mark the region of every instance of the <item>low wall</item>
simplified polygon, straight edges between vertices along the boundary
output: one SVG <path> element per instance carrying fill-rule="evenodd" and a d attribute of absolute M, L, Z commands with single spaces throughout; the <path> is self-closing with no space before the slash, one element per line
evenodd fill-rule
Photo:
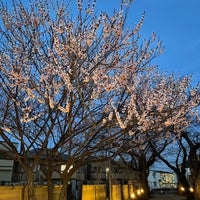
<path fill-rule="evenodd" d="M 109 193 L 108 188 L 106 185 L 83 185 L 82 188 L 82 200 L 103 200 L 107 199 L 107 194 Z M 0 186 L 0 200 L 27 200 L 27 187 L 25 186 Z M 136 195 L 136 192 L 133 185 L 112 185 L 112 200 L 125 200 L 134 199 L 132 195 Z M 37 200 L 48 200 L 48 195 L 47 186 L 35 186 L 35 192 Z M 61 186 L 54 186 L 54 192 L 53 190 L 54 200 L 58 200 L 61 188 Z"/>
<path fill-rule="evenodd" d="M 196 196 L 196 200 L 200 200 L 200 180 L 199 183 L 197 186 L 196 191 L 197 189 Z"/>
<path fill-rule="evenodd" d="M 27 200 L 27 187 L 25 186 L 0 186 L 0 200 Z M 37 199 L 38 200 L 48 200 L 48 195 L 47 186 L 35 186 L 35 191 Z M 54 186 L 54 192 L 53 190 L 54 200 L 58 200 L 59 199 L 59 195 L 61 188 L 60 186 Z"/>
<path fill-rule="evenodd" d="M 103 200 L 107 199 L 106 195 L 107 191 L 106 185 L 83 185 L 82 188 L 82 200 Z M 132 197 L 133 200 L 133 195 L 136 195 L 133 185 L 112 185 L 112 200 L 128 200 Z"/>

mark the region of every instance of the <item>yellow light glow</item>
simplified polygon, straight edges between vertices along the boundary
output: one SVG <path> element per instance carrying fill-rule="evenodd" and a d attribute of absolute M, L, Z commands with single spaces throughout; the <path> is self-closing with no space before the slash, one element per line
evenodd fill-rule
<path fill-rule="evenodd" d="M 136 199 L 136 197 L 135 193 L 131 193 L 131 196 L 130 194 L 131 199 Z"/>
<path fill-rule="evenodd" d="M 144 193 L 144 189 L 142 189 L 140 190 L 142 194 Z"/>
<path fill-rule="evenodd" d="M 137 195 L 141 195 L 141 190 L 139 188 L 137 191 Z"/>
<path fill-rule="evenodd" d="M 182 191 L 185 191 L 185 188 L 184 187 L 180 187 L 181 192 Z"/>
<path fill-rule="evenodd" d="M 194 189 L 191 187 L 189 188 L 190 192 L 194 192 Z"/>

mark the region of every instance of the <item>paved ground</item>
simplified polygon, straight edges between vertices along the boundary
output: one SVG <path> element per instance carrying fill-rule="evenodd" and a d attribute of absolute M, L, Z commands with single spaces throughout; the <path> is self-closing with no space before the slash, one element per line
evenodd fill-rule
<path fill-rule="evenodd" d="M 164 193 L 166 194 L 152 194 L 152 196 L 151 200 L 184 200 L 186 199 L 182 196 L 174 194 L 170 194 Z"/>

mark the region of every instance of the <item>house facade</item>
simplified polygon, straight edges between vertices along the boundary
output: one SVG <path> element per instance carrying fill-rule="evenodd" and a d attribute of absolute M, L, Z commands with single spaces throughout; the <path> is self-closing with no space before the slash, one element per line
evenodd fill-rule
<path fill-rule="evenodd" d="M 1 141 L 0 142 L 0 185 L 8 185 L 12 182 L 13 170 L 14 165 L 14 161 L 10 153 L 10 150 L 8 146 L 5 142 Z M 14 143 L 14 144 L 17 149 L 17 143 Z"/>
<path fill-rule="evenodd" d="M 75 193 L 80 193 L 82 185 L 96 185 L 105 184 L 107 185 L 111 182 L 116 185 L 133 185 L 137 188 L 140 188 L 139 181 L 138 183 L 136 172 L 132 169 L 119 160 L 120 161 L 112 161 L 108 160 L 108 161 L 93 163 L 83 166 L 76 171 L 73 175 L 69 184 L 74 192 Z M 12 159 L 5 156 L 5 152 L 9 152 L 9 148 L 3 143 L 0 143 L 0 152 L 2 152 L 0 158 L 0 184 L 12 184 L 12 180 L 14 184 L 22 184 L 26 183 L 26 179 L 25 175 L 23 171 L 19 171 L 20 167 L 16 167 L 17 163 Z M 150 173 L 148 179 L 150 189 L 152 190 L 164 188 L 172 189 L 177 188 L 177 179 L 175 174 L 171 172 L 162 171 L 156 170 L 150 170 Z M 34 180 L 36 185 L 46 185 L 47 181 L 38 164 L 33 172 L 34 176 Z M 62 184 L 59 173 L 55 172 L 52 175 L 52 180 L 55 185 Z M 65 165 L 60 165 L 60 172 L 65 168 Z"/>
<path fill-rule="evenodd" d="M 176 174 L 172 172 L 156 170 L 150 170 L 149 176 L 148 179 L 149 186 L 151 190 L 162 189 L 176 189 L 178 185 L 178 182 Z"/>

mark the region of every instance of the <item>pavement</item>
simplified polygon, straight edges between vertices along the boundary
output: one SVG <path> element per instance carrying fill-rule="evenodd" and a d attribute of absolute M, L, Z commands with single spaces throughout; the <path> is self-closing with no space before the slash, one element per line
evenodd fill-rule
<path fill-rule="evenodd" d="M 152 200 L 186 200 L 184 196 L 179 195 L 171 193 L 169 194 L 166 193 L 162 194 L 152 194 L 151 198 L 149 199 Z"/>

